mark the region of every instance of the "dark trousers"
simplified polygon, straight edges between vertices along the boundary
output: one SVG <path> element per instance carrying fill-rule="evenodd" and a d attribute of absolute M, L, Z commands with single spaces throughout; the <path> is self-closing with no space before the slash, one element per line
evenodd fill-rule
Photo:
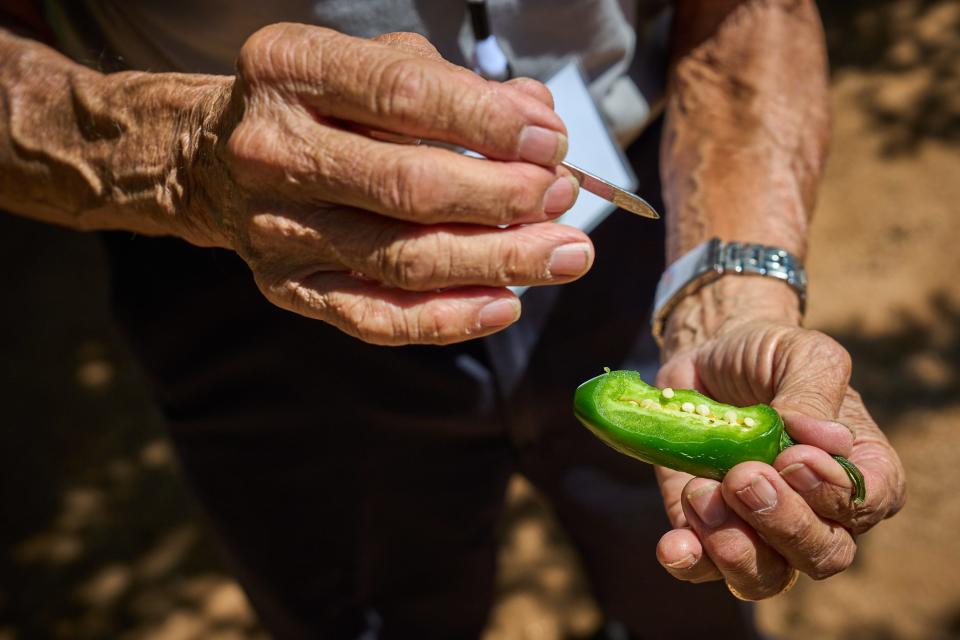
<path fill-rule="evenodd" d="M 592 233 L 598 256 L 593 271 L 575 284 L 526 291 L 522 321 L 501 335 L 456 346 L 384 348 L 363 344 L 326 325 L 276 309 L 260 297 L 244 264 L 231 253 L 194 248 L 173 240 L 109 236 L 117 311 L 155 387 L 186 475 L 265 625 L 278 638 L 356 638 L 373 628 L 379 638 L 471 638 L 480 635 L 490 604 L 495 559 L 494 534 L 510 473 L 520 472 L 545 494 L 579 551 L 603 613 L 625 625 L 637 638 L 754 637 L 749 613 L 718 584 L 693 586 L 673 580 L 655 561 L 655 544 L 668 527 L 652 468 L 606 448 L 575 421 L 570 411 L 573 389 L 604 366 L 639 369 L 652 379 L 658 357 L 647 328 L 652 292 L 663 266 L 663 225 L 616 211 Z M 658 194 L 656 131 L 651 131 L 630 151 L 644 195 Z"/>

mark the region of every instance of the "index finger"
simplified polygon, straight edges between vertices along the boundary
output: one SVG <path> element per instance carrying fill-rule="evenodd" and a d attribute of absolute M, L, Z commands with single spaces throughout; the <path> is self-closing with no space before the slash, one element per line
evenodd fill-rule
<path fill-rule="evenodd" d="M 842 527 L 819 517 L 801 497 L 768 465 L 752 461 L 739 464 L 728 472 L 722 483 L 723 496 L 726 503 L 761 536 L 764 541 L 796 568 L 816 579 L 823 579 L 845 569 L 852 561 L 857 547 L 850 533 Z"/>
<path fill-rule="evenodd" d="M 291 24 L 274 25 L 258 32 L 245 43 L 240 58 L 241 73 L 252 86 L 261 81 L 291 92 L 319 116 L 350 121 L 414 137 L 441 141 L 465 147 L 497 160 L 519 160 L 553 166 L 561 161 L 567 150 L 566 130 L 559 116 L 543 102 L 521 91 L 451 67 L 448 63 L 427 58 L 377 42 L 356 38 L 318 27 Z"/>
<path fill-rule="evenodd" d="M 800 445 L 787 448 L 774 462 L 774 466 L 785 480 L 792 486 L 821 517 L 841 523 L 855 533 L 863 533 L 881 520 L 894 514 L 902 507 L 905 496 L 904 474 L 900 460 L 872 419 L 856 393 L 850 389 L 839 415 L 857 434 L 849 459 L 862 473 L 866 487 L 865 502 L 856 505 L 851 499 L 849 479 L 833 458 L 817 448 Z"/>
<path fill-rule="evenodd" d="M 842 423 L 830 420 L 824 420 L 800 413 L 791 411 L 780 411 L 789 435 L 798 442 L 815 446 L 831 454 L 849 457 L 852 449 L 854 436 L 851 428 Z"/>

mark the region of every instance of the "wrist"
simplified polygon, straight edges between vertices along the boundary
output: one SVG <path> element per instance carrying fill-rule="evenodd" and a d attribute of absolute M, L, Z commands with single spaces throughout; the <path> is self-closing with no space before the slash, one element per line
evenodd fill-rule
<path fill-rule="evenodd" d="M 174 215 L 178 222 L 178 235 L 195 244 L 234 249 L 232 216 L 240 205 L 241 198 L 225 159 L 225 147 L 232 131 L 242 115 L 242 104 L 239 96 L 234 93 L 234 79 L 230 77 L 205 77 L 210 83 L 190 88 L 194 102 L 187 108 L 187 114 L 178 130 L 174 157 L 182 169 L 182 181 L 175 186 L 182 187 L 187 197 L 180 197 Z"/>
<path fill-rule="evenodd" d="M 153 235 L 174 235 L 201 246 L 230 246 L 216 216 L 223 215 L 224 195 L 228 188 L 228 173 L 219 157 L 229 119 L 232 77 L 187 74 L 156 74 L 136 72 L 125 72 L 101 76 L 90 93 L 98 98 L 91 106 L 92 115 L 105 114 L 108 122 L 117 122 L 120 134 L 109 151 L 109 162 L 100 165 L 111 188 L 101 212 L 112 219 L 101 219 L 96 211 L 90 212 L 86 226 L 93 228 L 123 228 Z"/>
<path fill-rule="evenodd" d="M 802 319 L 799 294 L 786 282 L 772 278 L 727 274 L 680 300 L 667 317 L 664 327 L 662 355 L 666 359 L 676 353 L 695 346 L 745 323 L 761 321 L 793 326 L 800 326 Z"/>

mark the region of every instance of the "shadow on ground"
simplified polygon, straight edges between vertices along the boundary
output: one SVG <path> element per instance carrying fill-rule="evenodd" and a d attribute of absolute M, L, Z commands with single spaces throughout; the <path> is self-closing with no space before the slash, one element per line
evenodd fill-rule
<path fill-rule="evenodd" d="M 219 567 L 215 550 L 202 532 L 141 377 L 108 317 L 105 271 L 96 238 L 3 216 L 0 220 L 0 288 L 4 293 L 4 313 L 0 315 L 0 397 L 4 410 L 0 423 L 0 601 L 0 638 L 128 638 L 255 637 L 256 624 L 240 591 Z"/>
<path fill-rule="evenodd" d="M 954 143 L 960 140 L 960 0 L 830 0 L 819 2 L 827 34 L 832 70 L 836 73 L 855 71 L 884 77 L 883 84 L 870 84 L 860 91 L 857 104 L 870 117 L 874 128 L 885 135 L 883 150 L 888 156 L 912 152 L 926 139 Z"/>
<path fill-rule="evenodd" d="M 826 330 L 850 351 L 854 364 L 852 385 L 862 393 L 865 403 L 882 425 L 896 424 L 901 415 L 916 409 L 942 409 L 960 403 L 960 302 L 943 291 L 931 294 L 927 310 L 901 309 L 890 323 L 895 329 L 879 334 L 865 334 L 858 324 Z"/>

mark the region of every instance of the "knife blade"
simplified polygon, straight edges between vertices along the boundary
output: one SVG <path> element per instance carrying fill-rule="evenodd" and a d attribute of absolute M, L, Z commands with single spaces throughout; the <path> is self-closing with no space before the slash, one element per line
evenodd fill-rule
<path fill-rule="evenodd" d="M 659 219 L 660 217 L 656 210 L 647 202 L 639 196 L 614 185 L 564 160 L 561 165 L 571 172 L 578 181 L 583 189 L 598 196 L 628 211 L 646 218 Z"/>

